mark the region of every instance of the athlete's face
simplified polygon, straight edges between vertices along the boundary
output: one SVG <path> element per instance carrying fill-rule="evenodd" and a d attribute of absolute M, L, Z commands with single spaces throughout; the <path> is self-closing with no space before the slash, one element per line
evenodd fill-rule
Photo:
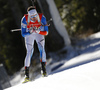
<path fill-rule="evenodd" d="M 36 21 L 38 16 L 38 14 L 37 14 L 30 16 L 30 17 L 32 21 Z"/>

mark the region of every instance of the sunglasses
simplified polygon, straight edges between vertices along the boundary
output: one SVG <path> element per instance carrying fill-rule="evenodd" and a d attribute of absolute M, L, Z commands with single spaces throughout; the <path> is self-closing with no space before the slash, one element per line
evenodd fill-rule
<path fill-rule="evenodd" d="M 38 16 L 38 14 L 34 15 L 36 16 L 31 16 L 31 18 L 34 18 Z"/>

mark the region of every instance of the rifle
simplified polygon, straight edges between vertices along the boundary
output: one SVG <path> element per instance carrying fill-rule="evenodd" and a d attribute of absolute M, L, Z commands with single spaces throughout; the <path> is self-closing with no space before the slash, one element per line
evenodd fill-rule
<path fill-rule="evenodd" d="M 47 24 L 45 25 L 40 25 L 42 26 L 50 26 L 50 24 L 48 24 L 51 20 L 52 22 L 52 18 L 50 18 L 47 22 Z M 20 29 L 15 29 L 11 30 L 11 32 L 20 31 L 22 30 Z M 35 4 L 36 0 L 30 0 L 32 1 L 32 4 L 35 8 Z M 33 24 L 35 25 L 39 25 L 40 24 Z"/>
<path fill-rule="evenodd" d="M 50 24 L 48 24 L 51 20 L 52 22 L 52 18 L 50 18 L 47 22 L 47 24 L 45 25 L 40 25 L 42 26 L 50 26 Z M 12 32 L 21 31 L 21 29 L 14 29 L 12 30 L 10 31 Z M 40 24 L 33 24 L 35 25 L 39 25 Z"/>

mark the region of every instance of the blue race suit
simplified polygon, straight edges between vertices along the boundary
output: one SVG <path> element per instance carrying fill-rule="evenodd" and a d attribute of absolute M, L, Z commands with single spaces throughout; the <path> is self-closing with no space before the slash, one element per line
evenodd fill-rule
<path fill-rule="evenodd" d="M 46 62 L 46 58 L 45 47 L 45 40 L 44 35 L 47 35 L 48 33 L 48 28 L 46 20 L 47 19 L 43 16 L 45 15 L 39 14 L 38 17 L 40 20 L 40 22 L 38 22 L 38 20 L 35 22 L 34 22 L 31 20 L 30 19 L 28 15 L 24 15 L 24 16 L 21 21 L 21 33 L 25 40 L 25 44 L 27 51 L 26 57 L 25 60 L 25 67 L 29 67 L 30 65 L 31 58 L 33 54 L 34 50 L 34 45 L 33 47 L 34 43 L 34 40 L 36 40 L 36 44 L 37 43 L 40 54 L 40 61 L 42 62 Z M 38 28 L 39 28 L 40 32 L 38 33 L 34 32 L 31 34 L 29 33 L 29 29 L 30 27 L 34 27 L 34 26 Z"/>

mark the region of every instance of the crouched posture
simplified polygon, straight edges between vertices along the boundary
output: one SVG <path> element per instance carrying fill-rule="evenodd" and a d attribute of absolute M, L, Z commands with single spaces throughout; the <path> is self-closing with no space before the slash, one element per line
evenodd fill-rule
<path fill-rule="evenodd" d="M 34 46 L 34 40 L 36 40 L 36 44 L 37 43 L 40 54 L 41 69 L 43 73 L 42 72 L 43 76 L 46 76 L 46 59 L 45 46 L 44 48 L 45 44 L 45 40 L 44 35 L 47 35 L 48 33 L 48 28 L 47 24 L 46 19 L 43 14 L 38 14 L 35 8 L 33 7 L 29 7 L 27 11 L 28 11 L 28 14 L 24 15 L 24 16 L 21 21 L 21 33 L 22 35 L 25 39 L 25 44 L 27 51 L 26 57 L 25 60 L 25 81 L 26 83 L 29 79 L 29 68 L 31 59 L 34 49 L 33 44 Z"/>

